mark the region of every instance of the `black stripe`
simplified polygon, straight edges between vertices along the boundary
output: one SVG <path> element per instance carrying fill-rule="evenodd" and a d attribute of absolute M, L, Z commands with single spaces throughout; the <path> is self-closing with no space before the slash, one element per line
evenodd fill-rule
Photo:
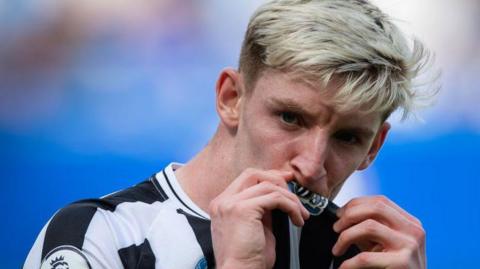
<path fill-rule="evenodd" d="M 115 210 L 116 206 L 124 202 L 143 202 L 149 204 L 151 204 L 158 201 L 162 202 L 169 198 L 165 195 L 163 196 L 155 187 L 151 180 L 145 180 L 137 185 L 115 193 L 101 199 L 104 203 L 102 204 L 108 204 L 109 206 L 105 208 L 101 208 L 112 211 Z"/>
<path fill-rule="evenodd" d="M 338 268 L 344 260 L 351 258 L 359 252 L 358 248 L 354 247 L 350 247 L 346 253 L 340 257 L 334 257 L 331 251 L 338 238 L 338 234 L 333 229 L 333 225 L 338 218 L 331 211 L 323 211 L 325 212 L 318 216 L 311 216 L 305 223 L 302 229 L 299 251 L 300 261 L 300 266 L 302 269 L 319 268 L 328 268 L 333 260 L 334 264 L 333 268 Z"/>
<path fill-rule="evenodd" d="M 152 182 L 148 181 L 145 181 L 140 183 L 133 187 L 117 192 L 113 194 L 100 199 L 96 198 L 92 199 L 85 199 L 74 202 L 72 205 L 77 205 L 80 207 L 84 207 L 99 208 L 113 212 L 119 204 L 126 202 L 142 202 L 150 204 L 157 201 L 162 202 L 165 200 L 155 189 Z"/>
<path fill-rule="evenodd" d="M 141 202 L 151 204 L 158 201 L 161 202 L 165 201 L 167 196 L 163 196 L 154 186 L 152 181 L 146 180 L 134 186 L 99 199 L 86 199 L 75 202 L 74 204 L 81 204 L 87 206 L 96 207 L 113 212 L 119 204 L 126 202 Z"/>
<path fill-rule="evenodd" d="M 42 250 L 42 261 L 50 251 L 59 246 L 66 245 L 70 245 L 82 250 L 85 234 L 92 218 L 97 210 L 94 206 L 78 204 L 72 204 L 62 209 L 53 217 L 48 226 L 46 232 Z"/>
<path fill-rule="evenodd" d="M 287 214 L 277 209 L 272 211 L 272 227 L 273 233 L 275 237 L 275 244 L 276 258 L 275 263 L 273 269 L 286 269 L 290 268 L 290 245 L 289 224 L 289 220 Z"/>
<path fill-rule="evenodd" d="M 331 250 L 336 241 L 334 233 L 331 226 L 333 223 L 329 220 L 325 218 L 325 214 L 317 216 L 311 216 L 305 223 L 302 229 L 299 250 L 300 262 L 300 266 L 302 269 L 319 268 L 329 268 L 333 258 Z"/>
<path fill-rule="evenodd" d="M 187 219 L 188 223 L 189 223 L 202 250 L 204 256 L 207 262 L 207 268 L 215 268 L 215 261 L 212 243 L 210 225 L 211 225 L 211 221 L 203 218 L 199 218 L 193 215 L 187 213 L 181 209 L 177 209 L 177 212 L 184 215 Z"/>
<path fill-rule="evenodd" d="M 155 263 L 156 259 L 148 240 L 146 238 L 143 243 L 138 246 L 134 245 L 124 248 L 117 250 L 124 268 L 127 269 L 155 268 Z"/>
<path fill-rule="evenodd" d="M 163 174 L 166 180 L 168 185 L 173 193 L 180 202 L 187 208 L 192 212 L 202 218 L 206 218 L 188 206 L 178 195 L 175 191 L 170 182 L 169 179 L 166 174 L 165 170 L 162 170 Z"/>

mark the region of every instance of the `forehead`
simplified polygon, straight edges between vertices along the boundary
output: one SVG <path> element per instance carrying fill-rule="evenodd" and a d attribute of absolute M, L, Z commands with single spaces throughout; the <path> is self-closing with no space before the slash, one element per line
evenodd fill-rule
<path fill-rule="evenodd" d="M 288 73 L 270 69 L 263 72 L 256 81 L 251 93 L 251 98 L 258 102 L 262 102 L 268 105 L 281 106 L 287 109 L 299 110 L 312 116 L 321 117 L 333 117 L 340 120 L 345 123 L 353 123 L 357 122 L 362 124 L 381 125 L 383 112 L 377 112 L 365 113 L 361 107 L 355 107 L 347 109 L 340 109 L 346 106 L 337 106 L 336 94 L 341 84 L 333 80 L 326 86 L 314 86 Z"/>

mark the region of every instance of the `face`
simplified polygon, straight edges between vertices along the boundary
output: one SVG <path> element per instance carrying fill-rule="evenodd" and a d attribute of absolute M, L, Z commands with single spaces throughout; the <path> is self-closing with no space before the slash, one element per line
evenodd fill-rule
<path fill-rule="evenodd" d="M 388 124 L 382 122 L 380 113 L 365 114 L 358 111 L 353 111 L 338 113 L 332 105 L 332 99 L 324 92 L 293 79 L 286 74 L 275 71 L 266 71 L 263 75 L 258 79 L 252 92 L 248 94 L 244 93 L 242 81 L 240 74 L 236 88 L 242 93 L 232 108 L 238 110 L 238 120 L 233 122 L 232 126 L 235 143 L 235 171 L 239 173 L 249 167 L 264 169 L 275 169 L 293 171 L 298 182 L 309 189 L 328 197 L 333 198 L 349 175 L 358 169 L 363 169 L 367 167 L 376 155 L 382 144 L 388 130 Z"/>

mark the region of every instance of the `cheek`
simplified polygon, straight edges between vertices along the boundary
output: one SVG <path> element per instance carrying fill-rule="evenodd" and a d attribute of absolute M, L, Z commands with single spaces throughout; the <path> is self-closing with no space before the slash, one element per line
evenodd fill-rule
<path fill-rule="evenodd" d="M 329 176 L 329 187 L 332 189 L 336 189 L 341 187 L 345 181 L 352 173 L 356 171 L 360 164 L 362 163 L 364 155 L 359 152 L 339 150 L 334 149 L 328 157 L 326 162 L 326 166 L 327 172 Z"/>
<path fill-rule="evenodd" d="M 250 148 L 251 159 L 255 159 L 259 167 L 265 169 L 276 169 L 282 168 L 289 159 L 291 154 L 292 143 L 289 134 L 277 127 L 274 122 L 258 121 L 256 123 L 249 126 L 247 134 L 248 144 Z"/>

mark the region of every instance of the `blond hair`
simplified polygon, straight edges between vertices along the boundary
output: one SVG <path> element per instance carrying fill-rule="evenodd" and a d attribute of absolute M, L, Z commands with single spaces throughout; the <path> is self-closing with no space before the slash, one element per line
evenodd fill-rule
<path fill-rule="evenodd" d="M 242 47 L 239 64 L 239 69 L 244 75 L 247 87 L 251 89 L 262 72 L 268 68 L 284 71 L 293 74 L 311 85 L 325 86 L 334 79 L 342 83 L 335 95 L 336 106 L 345 110 L 361 108 L 369 112 L 383 112 L 385 117 L 398 108 L 402 108 L 404 118 L 432 95 L 420 91 L 413 86 L 413 81 L 429 61 L 431 55 L 418 40 L 414 39 L 410 47 L 404 35 L 392 22 L 390 18 L 375 6 L 364 0 L 273 0 L 259 7 L 250 20 Z"/>

